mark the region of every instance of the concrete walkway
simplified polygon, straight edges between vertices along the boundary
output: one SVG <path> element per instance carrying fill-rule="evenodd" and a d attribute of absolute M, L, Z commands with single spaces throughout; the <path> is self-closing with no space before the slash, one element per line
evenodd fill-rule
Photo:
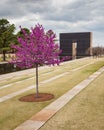
<path fill-rule="evenodd" d="M 14 129 L 17 130 L 38 130 L 43 125 L 56 113 L 65 105 L 76 95 L 82 90 L 85 88 L 96 78 L 103 72 L 104 72 L 104 67 L 103 67 L 97 71 L 90 76 L 86 79 L 77 85 L 69 91 L 55 101 L 53 102 L 49 105 L 36 114 L 32 116 L 29 120 L 26 121 L 22 124 L 16 128 Z"/>
<path fill-rule="evenodd" d="M 8 78 L 12 78 L 22 76 L 26 74 L 29 74 L 35 72 L 35 68 L 30 68 L 32 69 L 23 70 L 10 73 L 0 75 L 0 80 L 2 80 Z M 61 64 L 59 65 L 68 64 L 72 62 L 81 61 L 83 61 L 83 59 L 89 59 L 89 61 L 91 57 L 89 57 L 85 58 L 77 59 L 73 60 L 60 63 Z M 41 66 L 40 65 L 39 70 L 43 70 L 48 68 L 51 68 L 49 66 Z M 53 67 L 55 66 L 51 66 L 52 69 L 52 67 Z"/>

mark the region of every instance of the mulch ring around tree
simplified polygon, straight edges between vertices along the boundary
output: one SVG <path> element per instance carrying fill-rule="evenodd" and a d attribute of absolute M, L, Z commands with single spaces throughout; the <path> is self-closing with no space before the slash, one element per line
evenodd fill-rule
<path fill-rule="evenodd" d="M 54 98 L 54 95 L 53 94 L 43 93 L 39 93 L 38 96 L 38 98 L 35 93 L 33 94 L 27 95 L 20 98 L 19 99 L 20 101 L 27 102 L 39 102 L 46 101 L 50 100 Z"/>

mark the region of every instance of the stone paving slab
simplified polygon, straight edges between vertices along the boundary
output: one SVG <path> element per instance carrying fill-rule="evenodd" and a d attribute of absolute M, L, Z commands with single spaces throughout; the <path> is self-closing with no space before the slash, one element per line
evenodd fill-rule
<path fill-rule="evenodd" d="M 88 86 L 88 84 L 89 84 L 103 72 L 104 72 L 104 67 L 102 67 L 102 68 L 98 70 L 98 71 L 94 73 L 86 79 L 67 92 L 55 101 L 36 114 L 28 120 L 26 121 L 15 129 L 16 130 L 37 130 L 41 127 L 56 113 L 64 106 L 75 96 L 82 90 Z"/>
<path fill-rule="evenodd" d="M 40 121 L 36 121 L 28 120 L 22 124 L 22 126 L 16 128 L 15 130 L 35 130 L 40 128 L 45 122 Z"/>
<path fill-rule="evenodd" d="M 31 116 L 30 120 L 37 121 L 45 121 L 45 122 L 53 116 L 57 111 L 56 110 L 52 110 L 48 109 L 50 110 L 46 109 L 44 109 L 42 110 L 32 117 Z"/>

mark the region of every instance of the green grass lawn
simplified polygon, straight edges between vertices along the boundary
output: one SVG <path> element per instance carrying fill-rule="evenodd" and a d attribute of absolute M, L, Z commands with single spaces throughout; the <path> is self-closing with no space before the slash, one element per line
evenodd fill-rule
<path fill-rule="evenodd" d="M 91 62 L 91 61 L 95 61 L 95 59 L 87 60 L 83 59 L 85 60 L 80 61 L 80 62 L 76 60 L 75 62 L 70 62 L 65 64 L 58 67 L 53 67 L 49 69 L 45 70 L 41 70 L 39 71 L 40 77 L 39 77 L 41 82 L 42 81 L 45 79 L 53 77 L 51 76 L 55 76 L 58 74 L 69 71 L 70 72 L 69 74 L 65 75 L 65 76 L 51 82 L 43 84 L 40 84 L 39 89 L 40 92 L 50 93 L 54 94 L 55 98 L 53 100 L 44 102 L 35 103 L 20 102 L 18 99 L 24 95 L 30 94 L 31 93 L 35 93 L 35 88 L 31 90 L 13 98 L 4 102 L 0 103 L 0 130 L 12 130 L 16 127 L 22 123 L 26 120 L 30 118 L 31 116 L 39 111 L 49 104 L 55 100 L 63 94 L 79 83 L 101 67 L 104 66 L 104 59 L 97 60 L 96 62 L 83 68 L 80 70 L 73 72 L 70 71 L 73 68 L 79 67 L 83 65 Z M 15 91 L 20 90 L 25 87 L 34 83 L 35 83 L 35 80 L 28 80 L 26 83 L 26 80 L 24 84 L 24 82 L 17 85 L 0 90 L 2 96 Z M 101 78 L 100 83 L 102 80 Z M 49 72 L 52 71 L 52 73 Z M 73 101 L 72 99 L 71 103 Z M 44 74 L 44 78 L 43 76 Z M 19 87 L 17 86 L 19 85 Z M 68 128 L 67 130 L 69 130 Z"/>

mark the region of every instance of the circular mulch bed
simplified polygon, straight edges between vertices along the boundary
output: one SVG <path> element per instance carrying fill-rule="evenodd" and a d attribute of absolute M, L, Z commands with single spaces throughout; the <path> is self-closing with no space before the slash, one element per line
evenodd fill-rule
<path fill-rule="evenodd" d="M 54 98 L 54 95 L 53 94 L 43 93 L 39 93 L 37 98 L 36 94 L 32 94 L 24 96 L 18 99 L 21 101 L 26 102 L 39 102 L 46 101 L 50 100 Z"/>

